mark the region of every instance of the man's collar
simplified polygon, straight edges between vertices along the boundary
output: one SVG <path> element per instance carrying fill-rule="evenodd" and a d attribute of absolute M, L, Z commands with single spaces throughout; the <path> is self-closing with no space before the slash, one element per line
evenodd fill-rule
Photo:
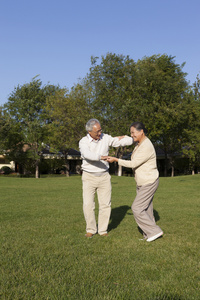
<path fill-rule="evenodd" d="M 93 139 L 88 132 L 87 136 L 89 140 L 90 143 L 91 141 L 92 143 Z"/>
<path fill-rule="evenodd" d="M 102 139 L 103 134 L 102 133 L 99 139 L 99 140 L 96 140 L 91 137 L 89 133 L 88 132 L 87 136 L 89 140 L 89 142 L 95 141 L 93 142 L 98 142 L 101 138 Z"/>

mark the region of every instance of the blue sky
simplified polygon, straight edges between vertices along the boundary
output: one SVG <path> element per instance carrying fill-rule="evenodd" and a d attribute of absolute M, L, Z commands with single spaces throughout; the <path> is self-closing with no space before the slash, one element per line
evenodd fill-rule
<path fill-rule="evenodd" d="M 186 62 L 183 71 L 188 73 L 187 79 L 193 84 L 200 69 L 200 25 L 199 18 L 200 0 L 136 0 L 104 0 L 98 1 L 92 0 L 54 0 L 1 0 L 0 5 L 0 105 L 6 103 L 9 96 L 16 86 L 30 82 L 38 74 L 43 84 L 58 84 L 69 89 L 89 72 L 91 56 L 104 56 L 109 52 L 119 54 L 128 55 L 136 61 L 146 56 L 157 54 L 165 54 L 175 56 L 175 62 L 179 64 Z"/>

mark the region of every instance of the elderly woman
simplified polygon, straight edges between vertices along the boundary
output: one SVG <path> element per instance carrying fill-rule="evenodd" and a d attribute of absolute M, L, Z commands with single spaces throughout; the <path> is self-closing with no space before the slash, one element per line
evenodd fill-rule
<path fill-rule="evenodd" d="M 143 123 L 139 122 L 135 122 L 131 124 L 130 129 L 131 136 L 137 144 L 131 156 L 131 161 L 116 158 L 108 156 L 107 161 L 111 163 L 115 161 L 118 162 L 119 165 L 133 169 L 135 173 L 135 178 L 137 186 L 137 194 L 135 199 L 131 207 L 136 221 L 138 225 L 142 230 L 145 239 L 149 242 L 153 241 L 163 235 L 163 232 L 160 227 L 156 225 L 153 213 L 153 198 L 159 184 L 159 173 L 157 168 L 156 159 L 156 155 L 155 150 L 153 145 L 146 135 L 147 131 Z"/>

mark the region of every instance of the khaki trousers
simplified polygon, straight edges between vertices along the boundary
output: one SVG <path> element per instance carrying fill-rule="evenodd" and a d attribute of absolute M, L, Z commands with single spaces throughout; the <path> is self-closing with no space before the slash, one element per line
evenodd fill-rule
<path fill-rule="evenodd" d="M 83 198 L 83 210 L 86 223 L 86 232 L 89 232 L 93 234 L 97 233 L 97 230 L 100 235 L 107 233 L 108 224 L 110 218 L 111 210 L 111 175 L 107 172 L 100 176 L 96 176 L 90 173 L 83 172 L 82 176 Z M 95 216 L 95 203 L 94 198 L 97 191 L 99 208 L 98 219 L 98 231 L 97 228 Z"/>
<path fill-rule="evenodd" d="M 137 186 L 137 194 L 135 199 L 131 207 L 134 215 L 135 220 L 138 225 L 142 230 L 145 238 L 149 238 L 161 232 L 161 228 L 157 225 L 156 225 L 153 213 L 153 198 L 159 184 L 159 177 L 154 183 L 141 186 Z"/>

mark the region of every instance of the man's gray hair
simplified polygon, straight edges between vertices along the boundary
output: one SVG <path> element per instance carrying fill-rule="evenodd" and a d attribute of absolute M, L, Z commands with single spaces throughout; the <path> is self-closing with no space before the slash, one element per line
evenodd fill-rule
<path fill-rule="evenodd" d="M 98 123 L 99 124 L 101 123 L 96 119 L 90 119 L 86 124 L 86 131 L 89 132 L 87 131 L 92 131 L 93 130 L 93 126 Z"/>

